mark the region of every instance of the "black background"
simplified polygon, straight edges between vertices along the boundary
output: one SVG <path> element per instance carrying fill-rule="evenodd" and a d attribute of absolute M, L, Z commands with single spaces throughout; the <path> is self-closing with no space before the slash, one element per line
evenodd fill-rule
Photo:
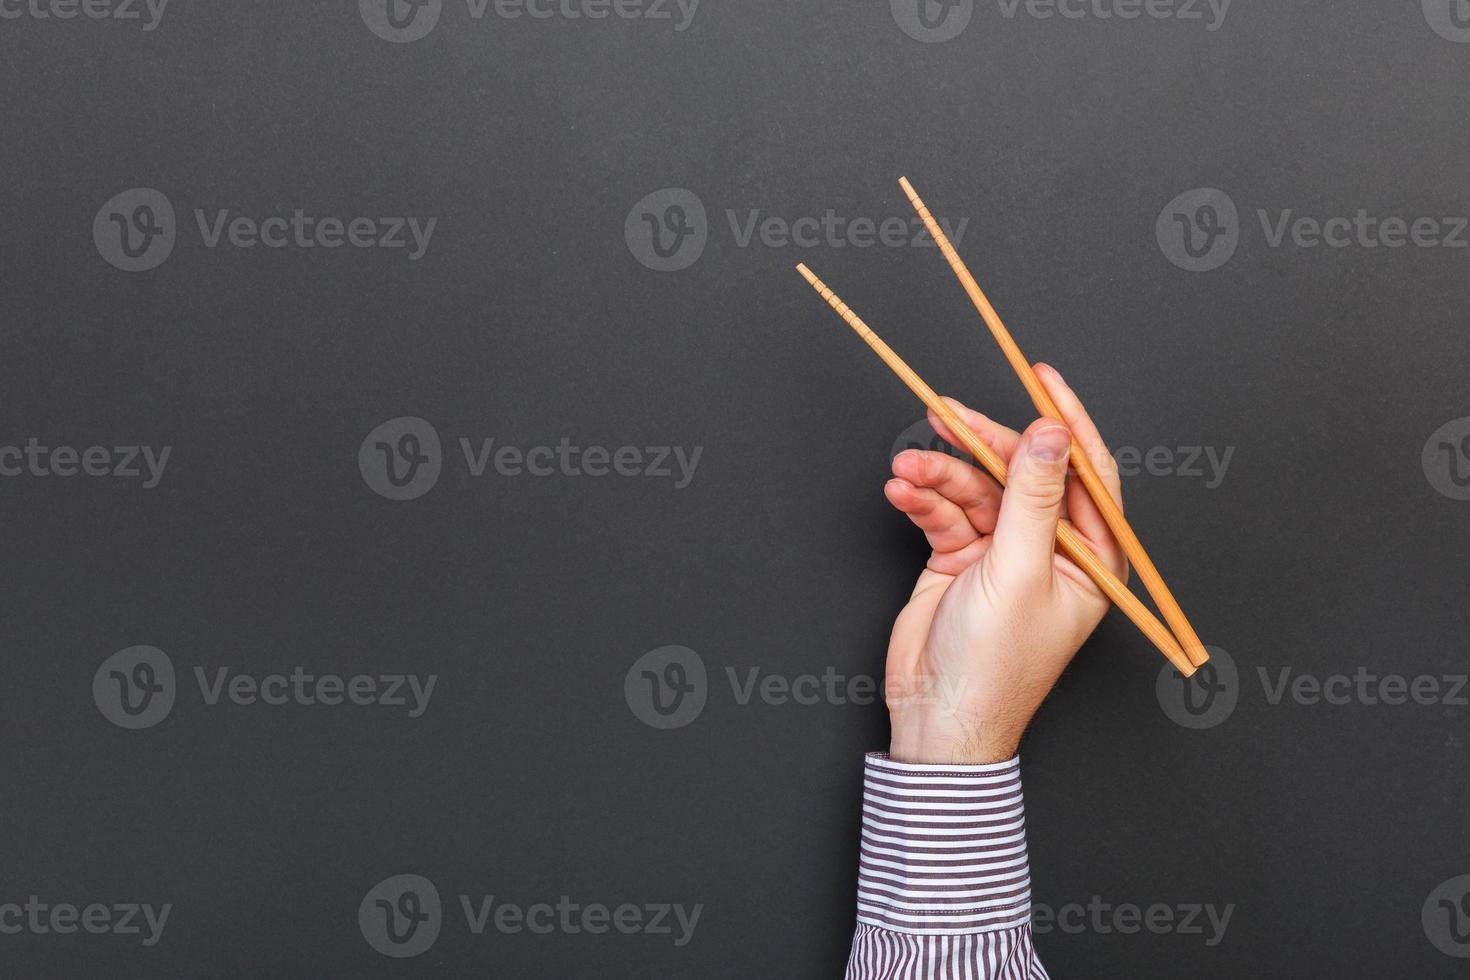
<path fill-rule="evenodd" d="M 1239 708 L 1220 728 L 1192 733 L 1168 721 L 1154 696 L 1158 654 L 1114 613 L 1060 683 L 1023 747 L 1036 901 L 1236 905 L 1224 943 L 1187 935 L 1044 934 L 1036 942 L 1054 977 L 1460 976 L 1420 929 L 1420 905 L 1439 882 L 1470 870 L 1464 707 L 1268 704 L 1255 671 L 1463 673 L 1470 506 L 1435 492 L 1418 461 L 1430 432 L 1470 410 L 1463 379 L 1470 254 L 1459 249 L 1268 248 L 1254 213 L 1418 215 L 1470 214 L 1465 116 L 1470 50 L 1430 31 L 1417 4 L 1236 3 L 1216 33 L 1199 22 L 1007 19 L 985 2 L 958 39 L 923 45 L 900 31 L 886 3 L 704 2 L 687 32 L 666 22 L 472 19 L 454 2 L 423 41 L 391 45 L 367 30 L 354 4 L 173 2 L 155 32 L 117 21 L 0 20 L 1 443 L 173 445 L 163 483 L 22 477 L 3 480 L 0 901 L 174 903 L 159 946 L 120 936 L 0 935 L 0 976 L 830 977 L 840 975 L 852 930 L 861 753 L 887 743 L 881 706 L 735 704 L 723 671 L 880 674 L 887 630 L 924 557 L 920 538 L 881 498 L 892 440 L 922 414 L 914 400 L 791 271 L 806 260 L 935 385 L 1021 427 L 1031 407 L 934 249 L 738 247 L 725 214 L 909 216 L 895 178 L 907 173 L 938 213 L 971 219 L 960 247 L 1028 354 L 1059 366 L 1114 445 L 1236 447 L 1224 484 L 1142 475 L 1126 482 L 1131 519 L 1206 640 L 1231 652 L 1244 682 Z M 430 710 L 205 705 L 185 689 L 167 721 L 137 733 L 108 724 L 88 695 L 100 661 L 133 643 L 160 646 L 181 669 L 439 674 Z M 508 902 L 704 903 L 694 942 L 677 950 L 666 936 L 469 935 L 452 906 L 440 940 L 417 960 L 384 959 L 358 933 L 356 905 L 375 882 L 403 871 L 429 876 L 445 897 L 492 894 Z M 462 436 L 517 443 L 704 446 L 695 480 L 468 477 L 453 441 Z M 204 248 L 192 209 L 260 215 L 437 215 L 430 251 Z M 431 494 L 405 503 L 377 497 L 356 472 L 358 443 L 383 420 L 428 418 L 445 440 L 445 472 Z M 690 727 L 658 732 L 633 717 L 621 689 L 631 662 L 665 643 L 698 650 L 713 678 L 709 706 Z M 1222 187 L 1241 208 L 1241 246 L 1223 269 L 1195 275 L 1170 265 L 1153 237 L 1160 208 L 1191 187 Z M 102 203 L 129 187 L 158 187 L 179 210 L 180 242 L 159 269 L 128 275 L 100 258 L 90 228 Z M 628 209 L 662 187 L 688 187 L 709 209 L 710 245 L 684 272 L 650 272 L 623 241 Z"/>

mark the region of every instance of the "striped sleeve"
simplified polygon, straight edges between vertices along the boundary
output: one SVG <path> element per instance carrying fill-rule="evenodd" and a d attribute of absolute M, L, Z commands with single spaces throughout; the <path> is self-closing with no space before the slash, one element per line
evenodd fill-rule
<path fill-rule="evenodd" d="M 1018 760 L 979 766 L 938 766 L 897 763 L 880 753 L 866 758 L 857 925 L 846 980 L 1048 980 L 1033 947 L 1030 920 L 1030 881 Z"/>

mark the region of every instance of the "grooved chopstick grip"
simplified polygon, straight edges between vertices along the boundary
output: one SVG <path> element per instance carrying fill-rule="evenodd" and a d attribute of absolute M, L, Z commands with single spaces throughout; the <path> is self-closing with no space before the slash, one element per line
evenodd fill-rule
<path fill-rule="evenodd" d="M 1074 437 L 1071 448 L 1071 462 L 1084 486 L 1192 663 L 1198 667 L 1209 660 L 1208 653 L 1121 510 L 1105 486 L 1083 447 Z M 901 177 L 899 183 L 972 301 L 1041 415 L 1061 420 L 1061 413 L 941 227 L 906 178 Z"/>
<path fill-rule="evenodd" d="M 806 280 L 948 428 L 964 446 L 1003 487 L 1006 483 L 1007 466 L 917 374 L 830 289 L 802 263 L 796 267 Z M 1191 676 L 1197 668 L 1186 656 L 1170 631 L 1087 546 L 1069 524 L 1060 522 L 1057 529 L 1057 547 L 1091 579 L 1155 645 L 1183 676 Z"/>

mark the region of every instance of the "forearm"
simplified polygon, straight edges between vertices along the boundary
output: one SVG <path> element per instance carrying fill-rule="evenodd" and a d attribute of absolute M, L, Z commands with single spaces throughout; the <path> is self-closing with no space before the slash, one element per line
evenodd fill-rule
<path fill-rule="evenodd" d="M 896 763 L 877 753 L 866 759 L 857 927 L 847 973 L 848 980 L 937 980 L 950 977 L 1043 980 L 1047 977 L 1031 944 L 1030 885 L 1018 760 L 983 766 L 939 766 Z"/>

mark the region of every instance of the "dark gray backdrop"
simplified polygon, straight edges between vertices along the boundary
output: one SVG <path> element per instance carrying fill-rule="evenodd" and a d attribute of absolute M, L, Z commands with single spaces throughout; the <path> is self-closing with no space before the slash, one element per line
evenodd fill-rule
<path fill-rule="evenodd" d="M 172 2 L 159 19 L 64 19 L 6 0 L 0 26 L 1 445 L 172 447 L 161 479 L 69 475 L 3 455 L 0 903 L 25 903 L 172 906 L 162 936 L 56 931 L 0 916 L 0 976 L 834 977 L 841 971 L 852 926 L 861 753 L 886 744 L 884 710 L 823 693 L 812 705 L 739 694 L 727 674 L 880 676 L 887 629 L 924 557 L 920 539 L 880 496 L 893 441 L 922 414 L 914 400 L 791 271 L 804 259 L 938 386 L 1019 427 L 1032 417 L 1024 396 L 935 249 L 867 241 L 850 223 L 816 248 L 742 234 L 749 217 L 910 218 L 895 178 L 907 173 L 940 214 L 968 222 L 959 245 L 1030 356 L 1059 365 L 1114 445 L 1156 455 L 1126 482 L 1130 515 L 1202 634 L 1239 668 L 1211 681 L 1234 710 L 1191 729 L 1170 719 L 1156 652 L 1115 613 L 1078 657 L 1023 745 L 1036 901 L 1075 927 L 1044 930 L 1037 943 L 1055 977 L 1462 976 L 1469 853 L 1464 691 L 1466 491 L 1465 250 L 1468 46 L 1448 3 L 1231 3 L 1225 17 L 1159 2 L 1130 20 L 979 1 L 958 36 L 926 42 L 911 4 L 704 1 L 691 17 L 512 18 L 447 0 L 426 37 L 396 44 L 354 4 Z M 437 218 L 428 249 L 208 246 L 195 217 L 292 215 Z M 438 675 L 428 707 L 208 702 L 194 670 L 263 676 L 300 667 L 314 675 Z M 689 943 L 674 935 L 470 930 L 459 897 L 500 902 L 703 906 Z M 701 448 L 694 477 L 470 473 L 459 440 L 495 445 Z M 432 880 L 443 902 L 438 940 L 414 959 L 380 955 L 357 916 L 378 883 L 404 873 Z M 386 500 L 357 454 L 378 425 L 421 417 L 442 440 L 438 483 L 413 500 Z M 708 671 L 703 712 L 683 728 L 657 729 L 624 684 L 639 657 L 670 644 L 693 650 Z M 176 671 L 173 709 L 149 728 L 120 727 L 104 660 L 139 644 L 161 650 Z M 650 270 L 637 202 L 666 187 L 688 190 L 705 208 L 703 254 L 679 272 Z M 114 267 L 105 236 L 137 215 L 134 188 L 155 188 L 174 208 L 172 253 L 144 272 Z M 1436 222 L 1396 248 L 1354 231 L 1343 248 L 1272 238 L 1277 221 L 1358 215 Z M 1227 931 L 1116 928 L 1126 905 L 1232 908 Z M 1278 680 L 1360 673 L 1341 705 L 1276 691 Z M 1233 453 L 1221 479 L 1189 473 L 1188 447 Z M 1382 704 L 1384 675 L 1421 681 L 1421 703 Z M 1224 250 L 1191 260 L 1167 231 L 1188 226 Z"/>

